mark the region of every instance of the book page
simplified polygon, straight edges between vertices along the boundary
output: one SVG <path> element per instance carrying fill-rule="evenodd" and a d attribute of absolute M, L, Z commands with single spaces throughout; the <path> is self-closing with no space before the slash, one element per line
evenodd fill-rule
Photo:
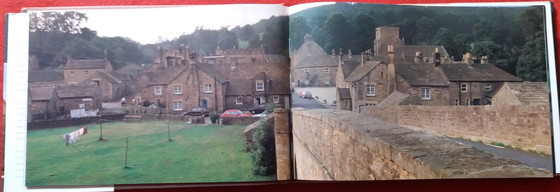
<path fill-rule="evenodd" d="M 17 156 L 7 156 L 6 167 L 18 169 L 6 171 L 7 181 L 12 181 L 8 176 L 17 175 L 15 184 L 6 186 L 18 189 L 45 190 L 60 186 L 73 189 L 96 190 L 112 190 L 112 187 L 90 188 L 120 184 L 172 183 L 199 183 L 248 182 L 286 180 L 276 176 L 272 109 L 290 107 L 287 40 L 282 39 L 287 32 L 286 8 L 280 5 L 249 5 L 218 5 L 198 6 L 71 8 L 58 9 L 30 8 L 27 13 L 9 22 L 18 25 L 20 31 L 9 33 L 8 39 L 18 45 L 9 47 L 12 54 L 8 62 L 7 94 L 8 135 L 17 135 L 6 142 L 8 149 L 17 144 Z M 17 126 L 17 133 L 11 132 L 10 126 Z"/>
<path fill-rule="evenodd" d="M 558 143 L 558 110 L 556 66 L 554 55 L 551 8 L 550 3 L 518 3 L 395 5 L 338 2 L 334 3 L 302 4 L 290 7 L 290 51 L 292 66 L 293 107 L 292 112 L 294 157 L 297 180 L 385 180 L 408 179 L 483 178 L 552 177 L 554 172 L 553 150 Z"/>

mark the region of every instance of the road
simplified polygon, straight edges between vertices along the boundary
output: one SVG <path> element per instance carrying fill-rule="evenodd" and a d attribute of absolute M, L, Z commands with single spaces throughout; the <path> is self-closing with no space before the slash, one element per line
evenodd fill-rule
<path fill-rule="evenodd" d="M 326 109 L 327 107 L 316 100 L 314 99 L 308 99 L 300 98 L 296 93 L 292 93 L 292 107 L 298 107 L 310 109 Z"/>

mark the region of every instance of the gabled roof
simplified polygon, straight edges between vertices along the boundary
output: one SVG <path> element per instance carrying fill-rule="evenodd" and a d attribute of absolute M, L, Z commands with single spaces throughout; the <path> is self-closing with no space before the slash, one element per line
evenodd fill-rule
<path fill-rule="evenodd" d="M 125 74 L 120 73 L 112 71 L 111 72 L 107 72 L 107 74 L 111 74 L 110 75 L 118 80 L 122 81 L 126 81 L 129 80 L 129 76 Z"/>
<path fill-rule="evenodd" d="M 345 79 L 346 82 L 353 82 L 357 81 L 361 79 L 378 65 L 384 62 L 380 61 L 368 61 L 363 64 L 359 64 L 353 72 L 346 78 Z"/>
<path fill-rule="evenodd" d="M 144 69 L 140 66 L 135 64 L 129 64 L 117 70 L 117 72 L 124 74 L 138 74 L 139 72 L 140 71 Z"/>
<path fill-rule="evenodd" d="M 216 68 L 217 66 L 213 64 L 203 63 L 195 63 L 196 67 L 206 73 L 210 76 L 215 78 L 217 82 L 224 83 L 228 81 L 228 79 L 217 69 Z"/>
<path fill-rule="evenodd" d="M 92 60 L 71 60 L 67 62 L 64 68 L 65 69 L 105 69 L 106 65 L 110 65 L 109 61 L 104 59 L 94 59 Z"/>
<path fill-rule="evenodd" d="M 34 101 L 47 101 L 51 100 L 52 97 L 55 92 L 55 87 L 50 86 L 48 87 L 44 87 L 30 88 L 30 92 L 31 100 Z"/>
<path fill-rule="evenodd" d="M 38 71 L 30 71 L 29 74 L 29 78 L 28 82 L 30 83 L 39 82 L 61 81 L 64 81 L 64 77 L 63 74 L 52 70 L 42 70 Z"/>
<path fill-rule="evenodd" d="M 399 105 L 405 101 L 411 95 L 395 91 L 392 93 L 379 103 L 377 104 L 378 106 L 391 105 Z"/>
<path fill-rule="evenodd" d="M 58 94 L 61 99 L 67 98 L 94 97 L 98 97 L 100 94 L 100 87 L 93 83 L 83 83 L 79 84 L 68 84 L 55 87 Z"/>
<path fill-rule="evenodd" d="M 353 61 L 351 62 L 344 62 L 344 63 L 340 65 L 343 74 L 343 78 L 346 79 L 356 68 L 360 63 L 361 62 Z"/>
<path fill-rule="evenodd" d="M 498 81 L 507 82 L 519 82 L 523 80 L 519 78 L 506 72 L 491 64 L 469 64 L 471 65 L 463 64 L 443 64 L 440 66 L 449 81 L 474 82 L 494 82 Z"/>
<path fill-rule="evenodd" d="M 412 86 L 448 86 L 448 81 L 442 71 L 439 67 L 435 67 L 434 64 L 407 63 L 399 63 L 395 65 L 395 70 L 396 74 L 402 78 Z"/>
<path fill-rule="evenodd" d="M 503 91 L 505 87 L 509 88 L 515 96 L 521 105 L 550 105 L 548 83 L 546 82 L 505 82 L 501 89 L 498 91 Z"/>
<path fill-rule="evenodd" d="M 179 66 L 172 66 L 165 68 L 162 72 L 158 74 L 156 78 L 152 79 L 152 81 L 148 84 L 151 85 L 166 85 L 170 83 L 179 75 L 188 68 L 186 65 L 181 65 Z"/>
<path fill-rule="evenodd" d="M 347 99 L 351 99 L 350 89 L 348 88 L 337 88 L 337 93 L 338 97 L 340 100 Z"/>
<path fill-rule="evenodd" d="M 118 83 L 118 79 L 117 79 L 109 74 L 107 73 L 101 72 L 97 72 L 98 76 L 110 82 L 111 83 Z"/>

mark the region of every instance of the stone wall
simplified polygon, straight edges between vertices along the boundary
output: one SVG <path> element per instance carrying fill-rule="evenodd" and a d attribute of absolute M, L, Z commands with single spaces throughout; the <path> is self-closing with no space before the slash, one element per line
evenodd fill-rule
<path fill-rule="evenodd" d="M 105 115 L 93 117 L 75 118 L 59 120 L 34 121 L 29 123 L 28 122 L 27 129 L 29 130 L 40 129 L 57 128 L 75 126 L 84 125 L 94 123 L 102 119 L 102 120 L 119 121 L 123 119 L 124 115 L 125 114 L 115 114 L 113 115 Z"/>
<path fill-rule="evenodd" d="M 423 132 L 416 131 L 388 122 L 375 118 L 368 118 L 363 115 L 347 111 L 338 111 L 323 109 L 292 109 L 294 159 L 297 173 L 297 179 L 302 180 L 377 180 L 410 179 L 465 178 L 550 177 L 552 173 L 546 170 L 528 167 L 517 161 L 503 158 L 477 150 L 471 147 Z"/>
<path fill-rule="evenodd" d="M 550 110 L 548 106 L 496 106 L 492 105 L 476 106 L 429 106 L 409 105 L 407 106 L 362 106 L 362 113 L 368 116 L 375 117 L 417 130 L 425 131 L 433 134 L 464 138 L 476 141 L 481 141 L 489 143 L 494 142 L 500 143 L 527 150 L 534 150 L 548 154 L 551 154 L 551 139 Z"/>
<path fill-rule="evenodd" d="M 240 124 L 245 125 L 253 124 L 254 123 L 260 119 L 259 117 L 223 117 L 225 118 L 221 118 L 221 124 L 226 125 Z"/>

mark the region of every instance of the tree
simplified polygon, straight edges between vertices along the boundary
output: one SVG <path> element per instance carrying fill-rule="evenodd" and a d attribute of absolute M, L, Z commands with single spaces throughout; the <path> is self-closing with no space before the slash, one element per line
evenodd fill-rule
<path fill-rule="evenodd" d="M 285 16 L 281 16 L 274 20 L 274 22 L 269 22 L 268 26 L 262 36 L 262 42 L 264 47 L 267 54 L 287 54 L 288 50 L 288 37 L 289 39 L 288 32 L 288 18 Z"/>
<path fill-rule="evenodd" d="M 224 27 L 218 31 L 219 33 L 218 46 L 219 44 L 220 49 L 230 49 L 237 48 L 239 47 L 237 37 L 237 35 L 233 32 Z"/>
<path fill-rule="evenodd" d="M 69 33 L 73 34 L 80 33 L 80 25 L 82 21 L 87 21 L 87 16 L 83 13 L 72 11 L 67 11 L 62 13 L 58 12 L 35 12 L 30 14 L 30 32 L 46 32 L 65 33 Z"/>
<path fill-rule="evenodd" d="M 376 22 L 370 16 L 363 14 L 359 14 L 352 18 L 350 23 L 352 32 L 352 41 L 351 48 L 354 53 L 359 53 L 371 48 L 372 46 L 376 26 Z"/>
<path fill-rule="evenodd" d="M 289 29 L 290 49 L 291 50 L 295 50 L 299 48 L 304 42 L 304 37 L 305 35 L 310 33 L 311 31 L 310 27 L 309 27 L 305 18 L 303 17 L 296 17 L 294 18 L 290 18 Z"/>
<path fill-rule="evenodd" d="M 274 129 L 271 121 L 259 121 L 257 126 L 255 127 L 253 135 L 253 141 L 254 143 L 251 149 L 251 155 L 254 166 L 253 169 L 254 174 L 261 175 L 273 175 L 276 171 L 276 161 L 275 148 Z"/>
<path fill-rule="evenodd" d="M 522 27 L 526 42 L 522 49 L 521 53 L 522 53 L 518 60 L 516 71 L 518 76 L 529 81 L 547 81 L 545 43 L 543 21 L 543 13 L 542 8 L 531 7 L 527 9 L 519 15 L 518 20 Z"/>
<path fill-rule="evenodd" d="M 244 41 L 248 41 L 252 36 L 256 34 L 256 33 L 252 26 L 248 24 L 244 26 L 240 29 L 240 33 L 236 36 L 238 36 L 240 40 Z"/>
<path fill-rule="evenodd" d="M 416 25 L 417 32 L 414 41 L 418 44 L 430 44 L 432 40 L 432 34 L 434 34 L 437 27 L 435 21 L 425 16 L 424 16 L 417 20 L 415 25 Z"/>
<path fill-rule="evenodd" d="M 351 33 L 349 33 L 350 25 L 347 20 L 343 15 L 339 13 L 335 13 L 327 18 L 323 29 L 325 34 L 326 41 L 324 46 L 324 50 L 333 50 L 331 49 L 339 50 L 339 48 L 345 49 L 349 49 L 350 39 Z"/>

